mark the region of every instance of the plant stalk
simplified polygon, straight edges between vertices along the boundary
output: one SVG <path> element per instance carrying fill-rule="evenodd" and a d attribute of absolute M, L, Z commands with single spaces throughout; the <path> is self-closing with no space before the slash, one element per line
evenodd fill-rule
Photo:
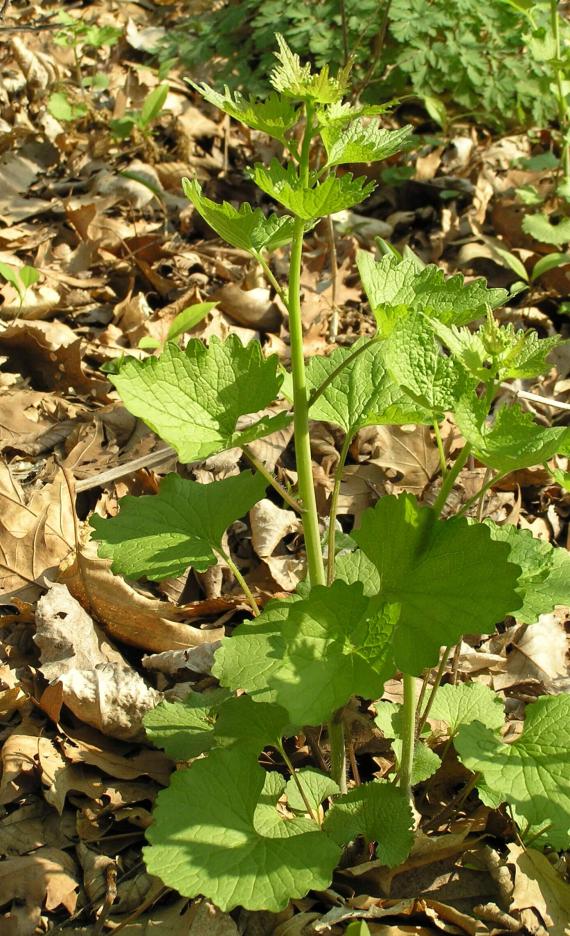
<path fill-rule="evenodd" d="M 226 554 L 224 550 L 219 546 L 216 550 L 221 558 L 225 561 L 236 579 L 249 603 L 255 618 L 260 614 L 260 610 L 254 596 L 237 566 L 229 554 Z"/>
<path fill-rule="evenodd" d="M 471 451 L 471 446 L 468 442 L 459 454 L 450 470 L 448 472 L 443 481 L 442 486 L 433 507 L 436 517 L 439 517 L 447 501 L 447 499 L 460 472 L 466 463 Z"/>
<path fill-rule="evenodd" d="M 415 719 L 416 709 L 415 698 L 416 694 L 414 677 L 404 674 L 403 679 L 404 697 L 402 713 L 402 752 L 400 766 L 400 775 L 399 784 L 411 803 L 412 797 L 412 786 L 411 782 L 415 742 Z"/>
<path fill-rule="evenodd" d="M 256 457 L 251 449 L 248 445 L 243 445 L 242 451 L 252 465 L 265 479 L 268 483 L 290 507 L 298 513 L 303 514 L 303 508 L 296 498 L 291 494 L 285 488 L 266 467 L 263 462 Z"/>
<path fill-rule="evenodd" d="M 452 648 L 450 645 L 444 648 L 443 654 L 438 667 L 433 685 L 426 705 L 424 711 L 420 714 L 418 706 L 418 715 L 416 733 L 416 738 L 420 736 L 430 712 L 438 690 L 441 683 Z"/>
<path fill-rule="evenodd" d="M 560 129 L 563 137 L 562 159 L 563 171 L 563 180 L 566 185 L 570 182 L 570 144 L 567 138 L 569 130 L 568 107 L 564 90 L 564 77 L 561 65 L 561 53 L 560 20 L 557 0 L 550 0 L 550 14 L 552 34 L 555 42 L 555 50 L 556 63 L 554 71 L 554 76 L 556 82 Z"/>

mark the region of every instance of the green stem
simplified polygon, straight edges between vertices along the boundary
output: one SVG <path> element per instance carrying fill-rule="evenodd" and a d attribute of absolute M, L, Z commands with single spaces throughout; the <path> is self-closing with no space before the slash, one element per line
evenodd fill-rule
<path fill-rule="evenodd" d="M 402 712 L 402 751 L 399 775 L 399 785 L 411 802 L 412 796 L 412 786 L 411 782 L 415 742 L 415 715 L 416 711 L 415 698 L 415 684 L 414 677 L 404 674 L 403 679 L 404 696 Z"/>
<path fill-rule="evenodd" d="M 265 259 L 261 253 L 256 253 L 255 256 L 262 268 L 268 281 L 283 303 L 286 309 L 288 309 L 288 297 L 286 291 L 281 286 L 274 275 Z"/>
<path fill-rule="evenodd" d="M 436 517 L 439 517 L 446 503 L 448 497 L 459 474 L 466 462 L 471 452 L 471 446 L 468 442 L 462 450 L 444 479 L 439 493 L 433 507 Z"/>
<path fill-rule="evenodd" d="M 330 770 L 332 779 L 336 782 L 340 789 L 341 794 L 345 794 L 347 790 L 346 763 L 345 737 L 344 732 L 343 710 L 341 709 L 333 715 L 328 724 L 328 732 L 331 757 L 331 766 Z"/>
<path fill-rule="evenodd" d="M 434 432 L 439 455 L 442 479 L 445 479 L 447 472 L 447 462 L 439 425 L 439 424 L 436 418 L 434 418 L 433 425 Z"/>
<path fill-rule="evenodd" d="M 478 492 L 466 501 L 457 514 L 457 516 L 462 516 L 480 499 L 482 499 L 489 489 L 494 485 L 506 477 L 511 472 L 506 472 L 502 474 L 493 475 L 486 480 Z"/>
<path fill-rule="evenodd" d="M 452 648 L 450 645 L 445 648 L 437 670 L 434 682 L 424 711 L 420 714 L 418 709 L 418 716 L 416 732 L 416 736 L 419 737 L 427 720 L 435 699 L 438 690 L 441 683 Z"/>
<path fill-rule="evenodd" d="M 339 494 L 345 465 L 351 441 L 352 435 L 347 432 L 341 451 L 339 461 L 335 471 L 334 485 L 331 500 L 329 515 L 329 521 L 327 543 L 327 585 L 331 585 L 334 579 L 335 571 L 335 544 L 336 532 L 335 528 Z"/>
<path fill-rule="evenodd" d="M 221 558 L 225 561 L 236 579 L 249 603 L 255 617 L 260 614 L 260 610 L 254 596 L 241 573 L 229 554 L 226 554 L 224 550 L 219 546 L 216 550 Z"/>
<path fill-rule="evenodd" d="M 256 470 L 261 474 L 280 496 L 284 501 L 296 511 L 302 515 L 304 511 L 297 499 L 287 491 L 267 468 L 254 454 L 248 445 L 243 445 L 242 451 Z"/>
<path fill-rule="evenodd" d="M 302 799 L 308 813 L 316 824 L 320 824 L 310 804 L 305 790 L 301 782 L 297 772 L 286 752 L 282 743 L 279 743 L 278 748 L 283 760 L 290 772 L 292 778 Z"/>
<path fill-rule="evenodd" d="M 325 584 L 325 573 L 320 538 L 318 515 L 313 481 L 309 429 L 309 408 L 304 359 L 302 317 L 300 296 L 301 288 L 301 271 L 304 231 L 304 220 L 296 217 L 291 249 L 288 302 L 294 413 L 294 434 L 298 484 L 303 510 L 303 528 L 310 581 L 312 586 Z M 309 181 L 309 155 L 312 132 L 312 107 L 307 103 L 306 112 L 306 125 L 301 152 L 300 177 L 306 186 Z"/>

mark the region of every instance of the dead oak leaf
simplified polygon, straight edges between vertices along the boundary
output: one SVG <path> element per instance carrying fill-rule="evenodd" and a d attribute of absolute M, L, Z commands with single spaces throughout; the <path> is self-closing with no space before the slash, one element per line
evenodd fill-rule
<path fill-rule="evenodd" d="M 0 864 L 0 890 L 2 903 L 9 903 L 14 900 L 24 900 L 28 906 L 45 906 L 45 910 L 52 911 L 62 906 L 70 913 L 74 912 L 77 900 L 79 883 L 77 879 L 75 863 L 67 853 L 55 848 L 45 847 L 39 849 L 30 855 L 10 858 Z"/>
<path fill-rule="evenodd" d="M 514 865 L 515 871 L 514 887 L 510 911 L 532 909 L 538 912 L 548 930 L 549 936 L 570 936 L 570 885 L 562 879 L 545 855 L 532 848 L 526 849 L 514 843 L 508 846 L 509 863 Z"/>
<path fill-rule="evenodd" d="M 42 584 L 53 575 L 60 562 L 69 554 L 74 540 L 73 511 L 69 505 L 69 496 L 62 472 L 58 471 L 53 481 L 37 491 L 28 499 L 5 463 L 0 462 L 0 594 L 15 596 L 24 601 L 33 601 L 38 595 Z"/>

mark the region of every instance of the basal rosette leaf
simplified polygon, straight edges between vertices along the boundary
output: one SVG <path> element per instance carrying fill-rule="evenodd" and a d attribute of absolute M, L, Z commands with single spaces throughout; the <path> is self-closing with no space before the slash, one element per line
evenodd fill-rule
<path fill-rule="evenodd" d="M 242 623 L 217 653 L 213 672 L 224 686 L 235 689 L 245 689 L 255 699 L 275 702 L 287 709 L 293 726 L 316 725 L 324 722 L 354 694 L 368 698 L 377 697 L 384 682 L 394 671 L 391 644 L 394 621 L 394 608 L 379 607 L 377 602 L 364 596 L 360 584 L 349 585 L 337 580 L 330 588 L 319 586 L 313 588 L 306 599 L 270 603 L 257 619 Z"/>
<path fill-rule="evenodd" d="M 472 394 L 467 394 L 459 400 L 454 409 L 455 420 L 467 442 L 471 444 L 474 454 L 481 462 L 502 474 L 540 464 L 563 451 L 570 442 L 570 430 L 566 428 L 546 428 L 537 424 L 530 413 L 524 412 L 519 405 L 503 406 L 498 409 L 492 422 L 485 422 L 486 414 L 485 401 Z"/>
<path fill-rule="evenodd" d="M 309 395 L 314 393 L 322 386 L 327 384 L 310 408 L 310 418 L 338 424 L 347 434 L 352 435 L 360 428 L 367 425 L 419 423 L 432 423 L 432 414 L 423 407 L 414 403 L 389 374 L 385 362 L 385 349 L 383 343 L 377 342 L 360 351 L 360 347 L 367 339 L 361 339 L 349 348 L 336 348 L 330 355 L 311 357 L 307 363 L 306 376 Z"/>
<path fill-rule="evenodd" d="M 382 314 L 386 308 L 406 307 L 410 310 L 421 312 L 446 324 L 467 324 L 483 316 L 488 307 L 494 308 L 505 303 L 508 294 L 502 289 L 488 289 L 484 280 L 479 279 L 465 285 L 463 276 L 457 274 L 447 278 L 437 266 L 432 265 L 419 269 L 417 262 L 410 258 L 401 260 L 393 255 L 386 255 L 378 263 L 368 251 L 358 251 L 357 262 L 360 276 L 372 310 L 381 329 L 384 321 Z"/>
<path fill-rule="evenodd" d="M 348 89 L 348 79 L 350 71 L 350 65 L 341 70 L 336 77 L 329 76 L 329 66 L 324 66 L 319 72 L 313 73 L 310 64 L 302 65 L 299 56 L 291 50 L 282 35 L 276 34 L 278 50 L 275 54 L 279 64 L 275 66 L 270 75 L 269 79 L 272 85 L 279 93 L 291 98 L 308 101 L 317 104 L 332 104 L 340 100 Z"/>
<path fill-rule="evenodd" d="M 496 801 L 510 804 L 519 820 L 523 820 L 536 830 L 545 829 L 544 839 L 556 849 L 567 849 L 570 844 L 570 762 L 568 756 L 568 730 L 570 723 L 570 695 L 560 695 L 552 697 L 543 697 L 527 706 L 523 734 L 510 744 L 506 744 L 489 728 L 478 722 L 461 727 L 453 743 L 464 765 L 470 770 L 482 773 L 484 786 Z"/>
<path fill-rule="evenodd" d="M 352 533 L 353 538 L 378 570 L 381 584 L 380 599 L 400 610 L 394 633 L 394 653 L 397 666 L 405 673 L 419 675 L 423 669 L 436 664 L 440 646 L 455 644 L 463 633 L 489 633 L 503 617 L 521 604 L 516 589 L 520 568 L 508 561 L 509 551 L 507 545 L 493 542 L 489 532 L 483 525 L 473 525 L 461 518 L 444 521 L 435 518 L 431 508 L 421 507 L 413 496 L 406 494 L 398 497 L 386 496 L 362 515 L 360 528 Z"/>
<path fill-rule="evenodd" d="M 522 568 L 522 573 L 519 579 L 517 590 L 522 600 L 522 606 L 511 613 L 520 622 L 530 624 L 536 622 L 541 614 L 548 613 L 557 606 L 570 606 L 570 555 L 567 549 L 554 547 L 546 541 L 535 538 L 529 530 L 520 530 L 512 525 L 499 525 L 487 520 L 493 540 L 507 543 L 510 548 L 510 560 Z"/>
<path fill-rule="evenodd" d="M 475 391 L 475 384 L 467 375 L 460 363 L 453 357 L 444 356 L 429 321 L 422 315 L 415 313 L 401 318 L 395 323 L 392 333 L 386 341 L 385 362 L 394 379 L 408 394 L 414 402 L 432 413 L 442 413 L 452 410 L 457 400 L 467 392 L 470 384 Z"/>
<path fill-rule="evenodd" d="M 523 218 L 522 225 L 523 231 L 538 241 L 560 247 L 570 242 L 570 218 L 563 218 L 559 223 L 555 224 L 543 213 L 538 213 L 531 215 L 527 215 Z"/>
<path fill-rule="evenodd" d="M 175 448 L 182 462 L 204 458 L 223 449 L 241 445 L 272 432 L 283 425 L 283 415 L 262 418 L 242 431 L 236 430 L 239 417 L 258 412 L 276 399 L 283 379 L 278 373 L 278 358 L 274 355 L 264 359 L 260 344 L 254 341 L 245 346 L 233 335 L 223 342 L 213 336 L 208 347 L 196 339 L 190 341 L 184 351 L 170 341 L 160 355 L 140 361 L 131 357 L 124 359 L 118 372 L 109 376 L 128 410 L 140 418 L 163 439 Z"/>
<path fill-rule="evenodd" d="M 197 91 L 210 103 L 238 121 L 253 129 L 267 134 L 285 144 L 287 132 L 294 126 L 298 118 L 298 111 L 289 100 L 273 93 L 263 100 L 248 98 L 236 91 L 233 95 L 226 85 L 223 95 L 204 83 L 196 83 L 187 79 L 189 84 Z"/>
<path fill-rule="evenodd" d="M 401 762 L 403 743 L 401 739 L 403 728 L 402 705 L 388 702 L 375 703 L 376 712 L 375 723 L 386 739 L 391 740 L 391 746 L 394 752 L 398 769 Z M 411 785 L 414 786 L 428 779 L 435 774 L 441 765 L 441 759 L 421 738 L 415 741 L 411 775 Z M 424 727 L 422 734 L 426 735 L 430 733 L 428 728 Z"/>
<path fill-rule="evenodd" d="M 264 494 L 267 483 L 259 474 L 243 473 L 204 485 L 171 473 L 161 480 L 159 493 L 151 496 L 135 497 L 130 496 L 120 499 L 118 516 L 106 520 L 94 514 L 89 522 L 94 531 L 93 538 L 99 542 L 99 557 L 113 559 L 112 570 L 134 579 L 144 577 L 157 581 L 182 574 L 189 566 L 202 572 L 217 562 L 223 534 L 231 523 L 245 515 Z"/>
<path fill-rule="evenodd" d="M 297 778 L 303 789 L 306 799 L 313 810 L 317 812 L 324 800 L 340 793 L 340 788 L 329 776 L 321 771 L 309 767 L 297 770 Z M 293 778 L 290 778 L 285 789 L 289 808 L 295 811 L 306 813 L 307 809 L 305 802 Z"/>
<path fill-rule="evenodd" d="M 359 786 L 336 800 L 326 815 L 324 829 L 328 835 L 340 844 L 347 844 L 361 834 L 368 843 L 377 842 L 376 855 L 381 862 L 389 867 L 395 867 L 400 864 L 407 858 L 413 843 L 413 820 L 411 808 L 405 793 L 398 788 L 384 781 L 375 781 Z"/>
<path fill-rule="evenodd" d="M 342 127 L 337 121 L 323 126 L 320 131 L 327 155 L 327 167 L 350 163 L 365 163 L 381 161 L 409 147 L 414 129 L 409 125 L 393 131 L 382 128 L 371 122 L 367 124 L 360 120 L 356 120 L 347 127 Z"/>
<path fill-rule="evenodd" d="M 214 728 L 213 735 L 217 747 L 230 747 L 236 745 L 242 752 L 247 750 L 257 755 L 267 746 L 277 746 L 284 735 L 288 733 L 289 724 L 287 712 L 280 705 L 255 703 L 247 694 L 237 697 L 233 697 L 224 702 L 219 711 L 219 715 Z"/>
<path fill-rule="evenodd" d="M 295 166 L 282 167 L 275 158 L 268 167 L 256 163 L 249 175 L 259 188 L 293 214 L 307 222 L 312 222 L 318 219 L 361 203 L 371 194 L 375 187 L 375 182 L 369 182 L 365 177 L 353 178 L 352 174 L 348 173 L 338 177 L 331 175 L 323 183 L 315 182 L 312 177 L 312 186 L 308 187 L 300 178 Z"/>
<path fill-rule="evenodd" d="M 204 196 L 200 185 L 197 181 L 184 178 L 182 184 L 184 193 L 207 223 L 223 240 L 235 247 L 248 251 L 257 256 L 264 250 L 272 251 L 291 242 L 293 231 L 293 220 L 286 216 L 282 217 L 272 214 L 265 216 L 260 208 L 253 209 L 248 203 L 244 203 L 237 209 L 228 202 L 217 203 Z"/>
<path fill-rule="evenodd" d="M 463 725 L 467 725 L 477 722 L 494 731 L 500 729 L 504 723 L 504 709 L 503 704 L 499 696 L 484 684 L 474 682 L 455 685 L 448 685 L 440 686 L 437 692 L 429 714 L 429 721 L 433 719 L 444 722 L 448 726 L 450 738 L 454 738 Z"/>
<path fill-rule="evenodd" d="M 275 808 L 286 786 L 286 780 L 275 772 L 265 774 L 250 751 L 247 756 L 236 746 L 213 750 L 206 758 L 174 774 L 169 788 L 158 793 L 154 823 L 146 833 L 151 846 L 144 849 L 145 862 L 149 872 L 186 897 L 206 896 L 225 912 L 240 906 L 250 910 L 281 911 L 292 899 L 304 897 L 310 889 L 328 888 L 341 850 L 309 817 L 285 818 Z"/>

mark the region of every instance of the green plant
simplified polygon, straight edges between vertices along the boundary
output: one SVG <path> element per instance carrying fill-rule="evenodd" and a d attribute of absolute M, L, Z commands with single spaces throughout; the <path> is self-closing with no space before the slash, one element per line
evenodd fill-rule
<path fill-rule="evenodd" d="M 27 292 L 33 285 L 37 283 L 40 277 L 40 273 L 36 268 L 26 265 L 16 268 L 2 262 L 0 264 L 0 275 L 13 286 L 18 295 L 19 301 L 19 308 L 21 309 Z"/>
<path fill-rule="evenodd" d="M 149 93 L 142 105 L 140 111 L 129 111 L 121 117 L 110 120 L 109 124 L 112 135 L 115 139 L 120 140 L 127 138 L 136 130 L 145 137 L 150 135 L 153 123 L 157 120 L 164 106 L 169 90 L 169 84 L 165 82 L 160 84 Z"/>
<path fill-rule="evenodd" d="M 160 580 L 191 567 L 204 571 L 222 557 L 233 571 L 253 611 L 216 652 L 214 671 L 222 688 L 159 706 L 144 720 L 151 740 L 180 762 L 201 757 L 174 774 L 169 788 L 160 793 L 145 857 L 149 870 L 186 896 L 206 895 L 220 907 L 279 910 L 291 899 L 328 886 L 345 844 L 362 835 L 386 866 L 404 861 L 413 841 L 411 801 L 414 784 L 434 772 L 440 762 L 426 744 L 430 712 L 449 652 L 463 633 L 490 634 L 507 613 L 528 622 L 568 597 L 569 555 L 516 530 L 457 516 L 444 521 L 441 516 L 459 473 L 471 454 L 488 467 L 486 482 L 472 501 L 480 500 L 496 478 L 570 450 L 570 429 L 542 427 L 516 405 L 502 407 L 489 419 L 498 382 L 542 373 L 556 341 L 498 325 L 490 311 L 505 302 L 506 291 L 444 274 L 410 256 L 358 254 L 359 272 L 378 328 L 374 338 L 304 363 L 300 276 L 304 237 L 320 217 L 361 202 L 375 186 L 365 178 L 335 171 L 337 166 L 381 160 L 407 143 L 410 130 L 385 131 L 368 119 L 366 107 L 345 103 L 349 72 L 310 71 L 279 37 L 278 63 L 270 77 L 275 93 L 263 103 L 202 87 L 204 96 L 247 125 L 266 132 L 286 145 L 288 162 L 252 166 L 250 177 L 285 212 L 267 214 L 248 205 L 217 204 L 204 196 L 198 182 L 186 180 L 184 190 L 206 222 L 233 246 L 250 252 L 288 308 L 292 373 L 284 375 L 275 355 L 265 358 L 258 342 L 191 340 L 184 351 L 170 340 L 160 355 L 141 360 L 126 357 L 110 377 L 129 410 L 146 421 L 187 462 L 236 446 L 250 458 L 249 443 L 293 421 L 298 487 L 296 498 L 283 489 L 264 465 L 206 486 L 168 474 L 156 496 L 122 499 L 117 518 L 90 520 L 101 556 L 111 558 L 114 572 Z M 506 751 L 498 736 L 498 705 L 475 688 L 463 699 L 460 688 L 440 694 L 438 714 L 449 724 L 449 741 L 472 770 L 482 796 L 496 803 L 500 786 L 494 756 L 509 769 L 502 798 L 534 836 L 538 819 L 547 818 L 546 841 L 568 843 L 569 776 L 559 759 L 561 719 L 570 707 L 570 696 L 541 700 L 530 710 L 525 737 Z M 441 453 L 441 488 L 432 508 L 410 494 L 382 497 L 338 548 L 335 526 L 338 493 L 351 438 L 364 425 L 410 423 L 432 425 Z M 222 542 L 225 529 L 254 505 L 269 485 L 301 514 L 309 576 L 294 595 L 270 602 L 262 609 Z M 403 673 L 404 701 L 400 710 L 379 709 L 380 726 L 394 742 L 400 782 L 375 781 L 347 789 L 345 708 L 353 696 L 379 700 L 386 678 Z M 308 419 L 332 422 L 346 432 L 328 516 L 326 565 L 312 476 Z M 327 724 L 331 772 L 293 768 L 287 742 L 300 728 Z M 466 443 L 450 466 L 441 441 L 440 422 L 445 412 L 452 412 Z M 268 252 L 290 243 L 289 285 L 283 289 L 270 268 Z M 441 646 L 446 647 L 429 700 L 415 698 L 415 677 L 437 664 Z M 258 757 L 269 746 L 280 771 L 264 771 Z M 281 393 L 292 400 L 291 411 L 266 412 Z M 552 801 L 547 813 L 528 805 L 535 794 Z"/>
<path fill-rule="evenodd" d="M 197 12 L 166 36 L 159 54 L 165 70 L 176 60 L 196 74 L 205 72 L 231 87 L 265 94 L 265 76 L 270 68 L 273 33 L 283 32 L 295 52 L 310 56 L 317 66 L 343 67 L 350 53 L 354 61 L 355 86 L 367 101 L 383 102 L 410 94 L 423 101 L 432 118 L 444 124 L 448 113 L 468 113 L 492 127 L 546 125 L 556 114 L 556 103 L 548 93 L 549 66 L 527 55 L 524 36 L 526 17 L 519 11 L 496 0 L 484 0 L 476 5 L 470 0 L 345 0 L 341 5 L 338 0 L 243 0 L 239 4 L 222 3 Z"/>

